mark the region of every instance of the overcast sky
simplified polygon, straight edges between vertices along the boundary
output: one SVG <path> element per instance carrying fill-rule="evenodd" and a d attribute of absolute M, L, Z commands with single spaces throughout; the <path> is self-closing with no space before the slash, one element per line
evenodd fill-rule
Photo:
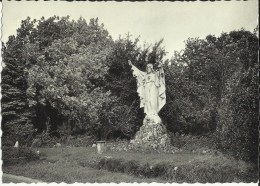
<path fill-rule="evenodd" d="M 258 13 L 257 8 L 258 4 L 257 0 L 239 1 L 203 2 L 115 2 L 68 2 L 62 1 L 40 2 L 24 1 L 20 2 L 3 0 L 3 12 L 2 25 L 3 23 L 2 41 L 5 43 L 10 35 L 16 35 L 16 29 L 20 26 L 21 20 L 26 19 L 27 16 L 38 19 L 43 16 L 47 18 L 54 15 L 63 16 L 69 15 L 72 19 L 76 20 L 81 16 L 87 20 L 98 17 L 100 23 L 104 23 L 105 27 L 109 32 L 113 39 L 117 39 L 121 35 L 129 33 L 135 37 L 140 35 L 141 43 L 145 41 L 149 43 L 153 43 L 163 38 L 165 49 L 169 52 L 167 56 L 169 57 L 174 54 L 174 50 L 179 50 L 184 48 L 184 41 L 190 37 L 194 37 L 205 38 L 208 34 L 212 34 L 218 36 L 223 32 L 227 32 L 244 28 L 248 30 L 253 31 L 257 24 Z"/>

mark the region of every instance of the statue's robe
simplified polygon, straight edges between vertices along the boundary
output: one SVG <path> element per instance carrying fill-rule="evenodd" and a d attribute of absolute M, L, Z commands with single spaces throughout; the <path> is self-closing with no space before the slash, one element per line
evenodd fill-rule
<path fill-rule="evenodd" d="M 132 66 L 133 74 L 136 77 L 137 81 L 137 91 L 140 98 L 140 108 L 144 107 L 144 112 L 148 115 L 157 115 L 158 113 L 165 104 L 166 102 L 166 95 L 165 90 L 166 92 L 165 83 L 165 77 L 163 68 L 161 68 L 157 71 L 149 73 L 144 72 L 139 70 L 139 69 L 134 66 Z"/>

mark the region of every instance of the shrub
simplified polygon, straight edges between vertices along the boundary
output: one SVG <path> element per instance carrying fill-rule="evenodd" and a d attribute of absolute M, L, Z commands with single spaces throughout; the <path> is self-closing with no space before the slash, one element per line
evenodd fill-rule
<path fill-rule="evenodd" d="M 191 164 L 183 164 L 177 167 L 173 164 L 169 162 L 162 162 L 154 165 L 149 163 L 141 164 L 140 162 L 131 160 L 129 161 L 121 159 L 107 158 L 102 158 L 99 161 L 91 163 L 90 167 L 108 170 L 114 172 L 119 172 L 146 178 L 160 178 L 166 180 L 170 180 L 176 182 L 187 182 L 192 183 L 197 182 L 204 183 L 208 182 L 212 183 L 219 182 L 230 182 L 234 181 L 236 177 L 240 177 L 240 173 L 238 167 L 233 167 L 229 165 L 209 164 L 205 165 L 205 162 L 195 162 Z M 85 166 L 85 163 L 81 163 L 82 166 Z M 251 181 L 256 179 L 251 177 Z"/>
<path fill-rule="evenodd" d="M 35 139 L 39 139 L 40 141 L 40 142 L 39 146 L 44 147 L 52 147 L 59 141 L 57 137 L 53 136 L 51 136 L 48 132 L 44 132 L 42 133 L 38 135 L 37 135 Z"/>
<path fill-rule="evenodd" d="M 197 151 L 203 149 L 210 149 L 211 151 L 215 151 L 217 148 L 217 143 L 215 137 L 215 133 L 202 136 L 200 135 L 180 135 L 177 133 L 175 134 L 171 133 L 170 136 L 171 140 L 171 144 L 175 147 L 180 148 L 185 151 Z"/>
<path fill-rule="evenodd" d="M 129 161 L 128 161 L 124 163 L 124 173 L 131 174 L 129 175 L 133 175 L 137 174 L 138 168 L 139 166 L 137 161 L 133 160 Z"/>
<path fill-rule="evenodd" d="M 96 138 L 94 136 L 80 135 L 72 136 L 71 134 L 70 136 L 62 137 L 60 140 L 63 144 L 67 146 L 80 147 L 84 147 L 92 145 L 94 142 L 95 144 Z"/>
<path fill-rule="evenodd" d="M 153 169 L 154 173 L 154 177 L 159 177 L 167 179 L 168 178 L 167 173 L 167 167 L 165 163 L 159 163 L 155 165 Z"/>
<path fill-rule="evenodd" d="M 30 149 L 26 147 L 21 147 L 17 148 L 11 147 L 3 147 L 2 150 L 2 154 L 3 164 L 6 165 L 10 165 L 18 163 L 33 161 L 37 160 L 40 158 L 39 154 L 38 154 Z"/>

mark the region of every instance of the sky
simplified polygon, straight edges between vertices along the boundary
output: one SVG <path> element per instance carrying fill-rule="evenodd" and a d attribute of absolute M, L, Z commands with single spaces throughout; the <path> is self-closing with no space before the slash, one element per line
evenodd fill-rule
<path fill-rule="evenodd" d="M 10 35 L 16 35 L 16 30 L 20 25 L 22 20 L 29 16 L 33 19 L 38 19 L 43 16 L 47 18 L 55 15 L 60 16 L 65 16 L 69 15 L 71 19 L 77 20 L 81 16 L 87 20 L 98 17 L 100 23 L 104 23 L 105 27 L 109 32 L 113 39 L 118 39 L 119 35 L 123 36 L 130 32 L 133 38 L 140 36 L 140 44 L 147 43 L 151 44 L 164 38 L 163 45 L 168 53 L 167 57 L 173 56 L 175 50 L 179 51 L 185 47 L 184 41 L 190 38 L 198 37 L 203 39 L 210 34 L 217 36 L 224 32 L 228 32 L 241 29 L 242 27 L 252 32 L 256 28 L 258 21 L 258 0 L 240 1 L 203 2 L 199 1 L 195 2 L 77 2 L 55 1 L 11 1 L 3 0 L 2 35 L 2 41 L 5 43 Z"/>

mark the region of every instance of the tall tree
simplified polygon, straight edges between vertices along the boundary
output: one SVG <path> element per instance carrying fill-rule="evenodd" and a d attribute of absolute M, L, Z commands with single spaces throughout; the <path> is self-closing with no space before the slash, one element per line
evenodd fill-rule
<path fill-rule="evenodd" d="M 28 80 L 29 86 L 27 90 L 27 95 L 29 99 L 30 105 L 38 111 L 39 121 L 41 117 L 43 122 L 41 125 L 49 132 L 57 130 L 58 125 L 66 124 L 74 128 L 78 128 L 80 132 L 84 132 L 91 127 L 94 129 L 94 124 L 99 125 L 98 111 L 101 109 L 103 102 L 108 102 L 109 96 L 109 92 L 103 90 L 102 87 L 104 84 L 104 77 L 108 69 L 106 60 L 111 51 L 113 41 L 103 26 L 98 24 L 98 19 L 91 19 L 89 25 L 84 19 L 80 18 L 77 22 L 72 22 L 72 36 L 55 40 L 48 46 L 44 49 L 44 54 L 39 56 L 36 63 L 28 72 Z M 54 109 L 56 114 L 52 115 Z"/>
<path fill-rule="evenodd" d="M 30 43 L 30 35 L 34 30 L 35 20 L 31 20 L 28 18 L 22 22 L 20 27 L 17 31 L 17 36 L 10 36 L 9 39 L 4 48 L 3 55 L 3 62 L 5 65 L 2 72 L 2 114 L 3 118 L 2 122 L 3 138 L 3 143 L 12 144 L 17 140 L 24 143 L 26 137 L 32 130 L 32 115 L 31 111 L 28 106 L 26 95 L 27 83 L 25 70 L 28 65 L 28 61 L 26 58 L 24 49 L 26 44 Z"/>
<path fill-rule="evenodd" d="M 222 149 L 238 158 L 256 160 L 257 145 L 257 117 L 258 113 L 257 76 L 258 66 L 257 62 L 258 56 L 258 40 L 257 35 L 242 29 L 241 30 L 224 33 L 217 37 L 210 35 L 203 39 L 188 39 L 186 42 L 186 48 L 180 53 L 177 52 L 172 61 L 175 68 L 169 71 L 169 77 L 166 73 L 166 80 L 168 83 L 168 97 L 172 96 L 169 101 L 173 101 L 171 104 L 165 107 L 166 118 L 172 118 L 174 131 L 182 130 L 188 132 L 203 132 L 215 131 L 219 144 Z"/>
<path fill-rule="evenodd" d="M 248 31 L 242 30 L 230 32 L 229 35 L 222 35 L 221 40 L 228 40 L 227 45 L 233 48 L 232 55 L 234 55 L 236 64 L 235 70 L 230 69 L 230 73 L 225 77 L 228 77 L 226 81 L 225 87 L 218 111 L 219 115 L 219 121 L 217 130 L 221 148 L 226 152 L 231 154 L 236 157 L 246 160 L 257 161 L 258 141 L 258 123 L 259 125 L 258 116 L 259 107 L 258 92 L 258 83 L 259 79 L 258 74 L 259 69 L 258 60 L 258 44 L 259 40 L 256 35 Z"/>

